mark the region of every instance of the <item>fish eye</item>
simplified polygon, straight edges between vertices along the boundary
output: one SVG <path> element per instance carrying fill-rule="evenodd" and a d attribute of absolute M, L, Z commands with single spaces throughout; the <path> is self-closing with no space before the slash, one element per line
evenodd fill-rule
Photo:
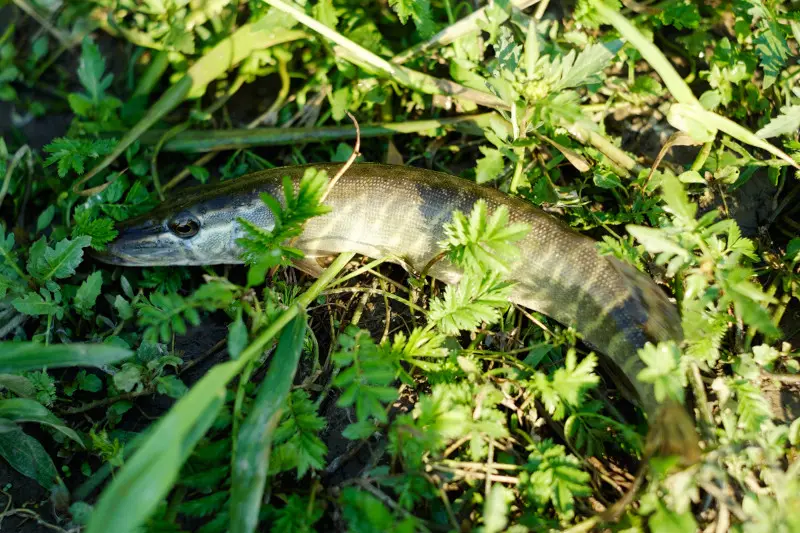
<path fill-rule="evenodd" d="M 169 222 L 168 226 L 172 233 L 180 238 L 187 239 L 196 235 L 200 228 L 200 223 L 193 215 L 184 214 L 176 217 Z"/>

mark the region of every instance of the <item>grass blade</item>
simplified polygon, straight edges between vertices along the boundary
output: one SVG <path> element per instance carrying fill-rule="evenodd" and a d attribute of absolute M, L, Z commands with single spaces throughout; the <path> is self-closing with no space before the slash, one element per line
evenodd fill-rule
<path fill-rule="evenodd" d="M 9 465 L 22 474 L 36 480 L 42 487 L 49 489 L 59 484 L 60 479 L 53 461 L 39 441 L 23 432 L 20 428 L 12 425 L 0 425 L 0 456 L 7 461 Z"/>
<path fill-rule="evenodd" d="M 391 63 L 310 17 L 292 5 L 281 0 L 266 0 L 264 1 L 277 9 L 289 14 L 304 25 L 337 44 L 341 48 L 335 51 L 341 57 L 353 63 L 362 68 L 392 79 L 402 85 L 427 94 L 447 95 L 473 102 L 477 104 L 497 109 L 510 109 L 509 105 L 499 98 L 490 93 L 469 88 L 449 80 L 434 77 Z"/>
<path fill-rule="evenodd" d="M 663 53 L 650 41 L 626 18 L 601 0 L 596 0 L 592 3 L 598 13 L 640 52 L 642 56 L 659 75 L 678 104 L 671 105 L 669 121 L 675 127 L 686 123 L 687 119 L 715 130 L 708 133 L 712 135 L 718 130 L 722 131 L 742 142 L 765 150 L 799 169 L 800 165 L 784 152 L 773 145 L 761 139 L 748 129 L 725 117 L 704 109 L 696 98 L 688 85 L 675 69 Z M 708 139 L 696 139 L 706 143 Z"/>
<path fill-rule="evenodd" d="M 70 438 L 82 446 L 84 446 L 83 442 L 77 433 L 72 429 L 66 426 L 63 421 L 54 415 L 45 407 L 39 403 L 33 400 L 21 398 L 12 398 L 10 399 L 0 400 L 0 417 L 17 422 L 33 422 L 48 425 Z"/>
<path fill-rule="evenodd" d="M 46 346 L 35 342 L 0 342 L 0 373 L 19 373 L 25 371 L 38 370 L 44 367 L 52 368 L 76 366 L 93 366 L 98 367 L 120 361 L 132 356 L 133 352 L 125 348 L 102 344 L 59 344 Z"/>
<path fill-rule="evenodd" d="M 242 351 L 238 359 L 215 366 L 156 423 L 141 446 L 125 464 L 101 496 L 85 533 L 103 533 L 110 531 L 125 533 L 135 531 L 152 513 L 172 487 L 183 463 L 213 420 L 224 399 L 226 385 L 251 361 L 263 353 L 264 348 L 299 314 L 313 301 L 353 257 L 354 253 L 346 253 L 338 256 L 307 291 L 303 294 Z"/>
<path fill-rule="evenodd" d="M 284 409 L 302 351 L 307 325 L 305 315 L 301 313 L 283 330 L 274 356 L 268 371 L 262 383 L 250 413 L 240 428 L 236 455 L 233 459 L 232 468 L 233 478 L 232 483 L 231 516 L 230 533 L 252 533 L 256 528 L 268 470 L 272 438 L 277 424 Z"/>
<path fill-rule="evenodd" d="M 145 116 L 122 137 L 112 152 L 108 155 L 75 185 L 78 186 L 85 182 L 112 163 L 119 156 L 150 127 L 180 104 L 187 98 L 200 96 L 209 82 L 217 78 L 246 58 L 254 51 L 299 39 L 306 36 L 304 32 L 275 27 L 275 17 L 265 16 L 256 22 L 244 25 L 209 51 L 189 68 L 185 76 L 164 93 L 149 109 Z"/>
<path fill-rule="evenodd" d="M 595 0 L 592 4 L 600 15 L 640 52 L 642 56 L 660 76 L 676 101 L 686 104 L 695 104 L 699 106 L 699 102 L 688 85 L 656 45 L 649 40 L 624 16 L 612 8 L 605 4 L 603 0 Z"/>
<path fill-rule="evenodd" d="M 258 146 L 274 146 L 353 139 L 357 136 L 356 128 L 352 126 L 316 126 L 308 128 L 303 127 L 287 128 L 280 127 L 268 128 L 238 128 L 222 130 L 190 130 L 179 133 L 163 145 L 162 152 L 209 152 L 219 150 L 248 148 Z M 472 131 L 477 135 L 483 135 L 481 127 L 487 124 L 494 113 L 458 116 L 447 118 L 384 123 L 360 126 L 360 138 L 385 136 L 400 133 L 415 133 L 450 127 Z M 157 143 L 164 132 L 152 131 L 141 137 L 141 141 L 146 144 Z"/>

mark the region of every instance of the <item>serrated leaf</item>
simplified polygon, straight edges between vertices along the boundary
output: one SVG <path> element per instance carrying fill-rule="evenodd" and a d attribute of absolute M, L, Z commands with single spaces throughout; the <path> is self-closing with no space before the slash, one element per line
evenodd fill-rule
<path fill-rule="evenodd" d="M 512 263 L 520 257 L 520 251 L 513 243 L 524 238 L 530 229 L 529 225 L 522 223 L 509 224 L 509 214 L 507 206 L 499 206 L 489 217 L 486 202 L 480 199 L 474 206 L 469 218 L 459 211 L 454 212 L 452 220 L 444 225 L 444 231 L 447 238 L 439 244 L 447 253 L 448 260 L 468 272 L 478 272 L 493 271 L 507 273 Z"/>
<path fill-rule="evenodd" d="M 502 153 L 496 149 L 480 145 L 479 150 L 485 156 L 477 160 L 476 173 L 476 182 L 480 184 L 492 181 L 498 178 L 503 171 L 504 167 L 504 159 Z"/>
<path fill-rule="evenodd" d="M 83 249 L 91 244 L 91 237 L 81 236 L 73 239 L 65 238 L 56 243 L 55 248 L 50 248 L 42 238 L 32 246 L 27 268 L 30 274 L 37 279 L 43 282 L 53 278 L 59 279 L 72 276 L 83 258 Z"/>
<path fill-rule="evenodd" d="M 620 39 L 607 43 L 597 43 L 589 45 L 576 56 L 574 50 L 561 57 L 560 68 L 560 78 L 554 85 L 551 90 L 556 91 L 572 88 L 596 81 L 596 77 L 608 64 L 622 46 Z"/>
<path fill-rule="evenodd" d="M 442 332 L 448 335 L 455 335 L 461 330 L 472 331 L 482 323 L 492 324 L 500 318 L 500 310 L 508 307 L 508 297 L 511 291 L 512 285 L 507 282 L 500 282 L 498 276 L 490 274 L 482 278 L 475 276 L 466 276 L 455 285 L 446 286 L 444 297 L 435 299 L 431 302 L 429 317 L 432 322 L 436 323 Z"/>
<path fill-rule="evenodd" d="M 771 119 L 769 123 L 757 131 L 756 135 L 761 138 L 769 138 L 781 135 L 793 135 L 800 131 L 800 105 L 788 105 L 782 107 L 779 115 Z"/>
<path fill-rule="evenodd" d="M 112 81 L 113 77 L 110 75 L 104 77 L 105 65 L 105 61 L 98 47 L 90 38 L 86 37 L 82 43 L 81 55 L 78 70 L 78 77 L 81 83 L 96 104 L 104 95 L 105 90 L 109 87 Z"/>
<path fill-rule="evenodd" d="M 760 59 L 760 65 L 764 72 L 763 90 L 765 90 L 774 84 L 785 64 L 787 59 L 791 54 L 786 41 L 786 35 L 781 26 L 776 21 L 765 21 L 761 29 L 754 38 L 755 50 Z"/>
<path fill-rule="evenodd" d="M 647 343 L 644 347 L 639 350 L 639 356 L 648 367 L 638 373 L 637 377 L 640 381 L 653 384 L 656 401 L 661 402 L 668 399 L 676 400 L 683 404 L 685 386 L 683 372 L 680 364 L 681 353 L 675 342 L 662 342 L 655 346 L 651 343 Z"/>
<path fill-rule="evenodd" d="M 341 350 L 334 353 L 333 359 L 340 371 L 332 383 L 343 391 L 336 404 L 345 407 L 355 405 L 358 420 L 373 418 L 383 423 L 387 423 L 387 416 L 383 405 L 397 398 L 397 390 L 389 385 L 395 380 L 395 369 L 384 358 L 367 331 L 349 328 L 339 339 Z"/>
<path fill-rule="evenodd" d="M 389 4 L 397 14 L 401 22 L 405 24 L 411 17 L 422 38 L 427 38 L 433 35 L 434 31 L 433 19 L 429 0 L 389 0 Z"/>
<path fill-rule="evenodd" d="M 28 292 L 24 296 L 15 298 L 11 303 L 18 312 L 31 316 L 54 315 L 63 314 L 63 310 L 57 302 L 50 300 L 46 300 L 38 293 Z"/>
<path fill-rule="evenodd" d="M 119 231 L 115 229 L 113 220 L 106 217 L 102 217 L 89 220 L 89 213 L 88 210 L 75 217 L 76 224 L 73 226 L 72 237 L 87 236 L 91 238 L 91 247 L 98 251 L 103 251 L 107 248 L 105 245 L 115 239 Z"/>
<path fill-rule="evenodd" d="M 89 276 L 79 287 L 74 298 L 74 305 L 82 315 L 89 315 L 93 310 L 97 298 L 102 290 L 102 272 L 98 271 Z"/>
<path fill-rule="evenodd" d="M 291 179 L 286 175 L 283 180 L 284 206 L 268 194 L 262 194 L 261 199 L 273 213 L 274 226 L 270 231 L 239 217 L 238 222 L 246 236 L 236 240 L 244 251 L 242 256 L 246 263 L 258 266 L 248 274 L 248 283 L 252 285 L 263 281 L 263 274 L 267 269 L 279 264 L 288 264 L 291 260 L 303 257 L 302 251 L 284 245 L 284 242 L 300 235 L 304 224 L 309 218 L 329 213 L 330 207 L 319 204 L 328 185 L 327 172 L 318 172 L 315 168 L 308 168 L 301 179 L 296 193 Z"/>

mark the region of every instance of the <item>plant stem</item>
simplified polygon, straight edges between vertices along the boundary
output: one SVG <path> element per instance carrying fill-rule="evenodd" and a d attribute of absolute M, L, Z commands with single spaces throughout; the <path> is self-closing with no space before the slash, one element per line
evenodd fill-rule
<path fill-rule="evenodd" d="M 114 150 L 72 187 L 76 193 L 79 187 L 113 162 L 134 142 L 159 120 L 182 103 L 185 99 L 202 95 L 209 83 L 249 56 L 253 51 L 266 48 L 305 37 L 305 32 L 293 30 L 285 30 L 278 32 L 269 26 L 269 17 L 265 17 L 255 23 L 244 25 L 205 54 L 190 67 L 184 77 L 165 92 L 153 105 L 139 122 L 123 135 Z"/>
<path fill-rule="evenodd" d="M 153 53 L 151 61 L 142 75 L 132 95 L 133 97 L 149 95 L 164 73 L 169 65 L 169 53 L 165 51 L 158 51 Z"/>
<path fill-rule="evenodd" d="M 700 171 L 703 167 L 709 156 L 713 146 L 713 142 L 707 142 L 703 144 L 701 149 L 697 155 L 691 167 L 691 171 Z"/>
<path fill-rule="evenodd" d="M 355 126 L 325 126 L 306 128 L 241 128 L 225 130 L 191 130 L 180 133 L 165 143 L 162 150 L 168 152 L 210 152 L 228 149 L 239 149 L 257 146 L 275 146 L 335 140 L 356 139 L 356 130 Z M 477 135 L 483 134 L 480 127 L 487 123 L 494 112 L 476 115 L 460 116 L 449 118 L 377 124 L 360 126 L 362 137 L 377 137 L 397 133 L 416 133 L 455 125 L 473 132 Z M 160 137 L 161 132 L 151 131 L 141 137 L 141 143 L 152 144 Z M 165 188 L 173 187 L 170 182 Z"/>

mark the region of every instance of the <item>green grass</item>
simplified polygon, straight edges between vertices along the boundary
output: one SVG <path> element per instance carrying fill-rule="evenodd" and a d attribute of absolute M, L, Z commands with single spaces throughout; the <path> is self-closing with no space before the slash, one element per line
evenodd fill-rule
<path fill-rule="evenodd" d="M 580 0 L 571 12 L 564 2 L 472 2 L 445 0 L 366 2 L 351 0 L 212 2 L 75 0 L 48 12 L 47 3 L 0 1 L 0 97 L 15 113 L 0 120 L 0 367 L 0 459 L 11 468 L 0 520 L 32 519 L 60 531 L 462 531 L 587 531 L 595 528 L 662 533 L 731 529 L 748 533 L 797 531 L 800 487 L 800 362 L 797 357 L 800 242 L 796 202 L 800 184 L 800 18 L 791 1 L 735 0 L 712 6 L 678 0 L 631 3 Z M 284 208 L 267 198 L 281 223 L 274 233 L 248 227 L 245 267 L 114 268 L 91 258 L 117 236 L 116 224 L 149 210 L 187 183 L 226 180 L 274 166 L 348 160 L 356 133 L 347 113 L 358 120 L 360 160 L 400 162 L 461 175 L 548 209 L 572 226 L 598 239 L 600 249 L 652 274 L 675 300 L 683 318 L 684 340 L 643 348 L 640 381 L 652 384 L 658 401 L 684 401 L 695 417 L 703 451 L 695 464 L 649 453 L 644 416 L 572 330 L 542 315 L 508 305 L 505 275 L 526 229 L 480 207 L 453 219 L 442 253 L 468 273 L 458 286 L 443 288 L 376 260 L 357 264 L 351 254 L 341 255 L 313 282 L 288 266 L 298 253 L 290 244 L 307 219 L 320 214 L 329 176 L 310 171 Z M 23 492 L 25 476 L 42 487 L 38 496 Z M 190 348 L 216 329 L 211 349 Z"/>

